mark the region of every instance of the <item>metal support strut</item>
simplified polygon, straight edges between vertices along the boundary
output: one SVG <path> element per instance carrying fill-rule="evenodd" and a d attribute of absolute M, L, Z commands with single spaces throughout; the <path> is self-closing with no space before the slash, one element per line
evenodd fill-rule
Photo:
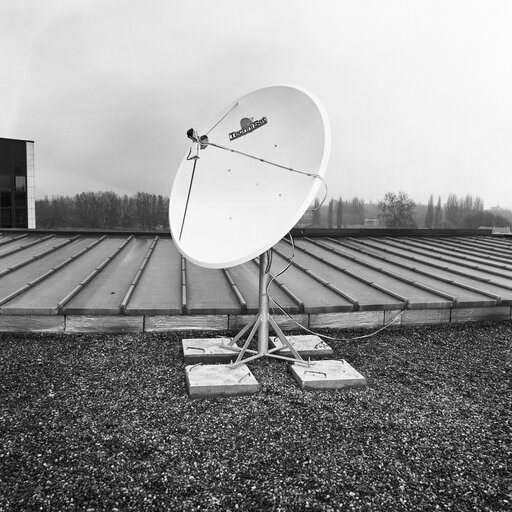
<path fill-rule="evenodd" d="M 239 351 L 237 359 L 232 365 L 234 367 L 260 358 L 265 356 L 300 363 L 307 364 L 288 340 L 283 332 L 269 313 L 268 279 L 269 275 L 268 263 L 269 259 L 269 251 L 267 251 L 259 257 L 259 311 L 257 315 L 250 320 L 234 338 L 233 337 L 227 346 L 235 351 Z M 291 351 L 293 358 L 278 355 L 274 353 L 284 347 L 277 347 L 269 350 L 269 325 L 270 325 L 283 345 Z M 258 333 L 258 350 L 256 351 L 247 349 L 250 343 L 257 331 Z M 242 348 L 235 345 L 249 329 L 249 334 Z M 253 354 L 243 359 L 246 353 Z"/>

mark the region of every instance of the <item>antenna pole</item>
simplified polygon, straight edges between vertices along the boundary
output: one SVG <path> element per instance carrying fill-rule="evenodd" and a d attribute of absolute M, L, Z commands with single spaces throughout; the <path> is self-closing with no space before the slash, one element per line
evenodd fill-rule
<path fill-rule="evenodd" d="M 261 321 L 258 333 L 258 352 L 260 355 L 264 355 L 268 353 L 269 317 L 269 310 L 268 306 L 269 302 L 267 290 L 268 282 L 268 274 L 267 270 L 268 262 L 268 251 L 267 251 L 260 255 L 259 262 L 259 310 Z"/>
<path fill-rule="evenodd" d="M 269 275 L 270 269 L 268 268 L 269 258 L 269 250 L 259 256 L 259 312 L 228 344 L 229 348 L 238 352 L 237 360 L 232 365 L 233 367 L 265 356 L 269 357 L 298 363 L 307 364 L 289 341 L 275 321 L 269 314 L 269 298 L 268 291 Z M 280 348 L 273 348 L 269 350 L 269 327 L 270 325 L 283 345 L 289 349 L 292 357 L 286 357 L 274 353 Z M 258 351 L 248 350 L 248 345 L 258 330 Z M 243 347 L 238 347 L 236 344 L 249 329 L 251 329 Z M 254 355 L 243 359 L 246 351 Z"/>

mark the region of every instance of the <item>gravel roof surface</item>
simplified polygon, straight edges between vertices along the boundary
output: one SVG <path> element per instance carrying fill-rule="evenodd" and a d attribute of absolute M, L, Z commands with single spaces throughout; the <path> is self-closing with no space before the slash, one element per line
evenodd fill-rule
<path fill-rule="evenodd" d="M 396 510 L 512 510 L 512 419 L 511 408 L 512 322 L 389 329 L 365 340 L 330 342 L 336 357 L 346 359 L 368 379 L 367 389 L 316 392 L 301 392 L 282 361 L 264 359 L 249 365 L 260 384 L 260 391 L 254 396 L 190 401 L 185 389 L 185 374 L 180 341 L 182 337 L 218 336 L 224 333 L 192 333 L 113 335 L 0 334 L 0 510 L 213 510 Z M 345 337 L 362 332 L 330 332 Z"/>

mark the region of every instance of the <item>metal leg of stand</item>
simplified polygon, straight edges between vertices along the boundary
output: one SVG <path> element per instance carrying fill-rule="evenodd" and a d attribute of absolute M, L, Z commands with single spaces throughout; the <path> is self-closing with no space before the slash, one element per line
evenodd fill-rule
<path fill-rule="evenodd" d="M 248 329 L 252 324 L 253 328 L 250 335 L 237 359 L 233 365 L 238 365 L 265 356 L 268 352 L 268 339 L 269 323 L 268 300 L 267 288 L 268 282 L 268 273 L 265 271 L 268 263 L 268 252 L 264 252 L 259 259 L 259 313 L 254 324 L 251 323 L 243 329 L 235 339 L 239 339 Z M 258 330 L 258 354 L 250 357 L 246 359 L 242 359 L 244 353 L 256 329 Z"/>
<path fill-rule="evenodd" d="M 231 340 L 228 344 L 228 346 L 232 346 L 237 343 L 237 342 L 254 324 L 260 320 L 260 315 L 256 315 L 249 323 L 245 325 L 239 333 L 233 338 Z"/>
<path fill-rule="evenodd" d="M 235 366 L 267 356 L 289 361 L 303 363 L 307 364 L 288 340 L 273 318 L 269 315 L 269 300 L 267 290 L 269 274 L 265 271 L 268 264 L 268 251 L 259 256 L 259 314 L 246 325 L 231 341 L 228 345 L 232 346 L 252 327 L 248 337 L 240 351 L 236 360 L 231 366 Z M 284 357 L 273 353 L 280 349 L 276 348 L 269 350 L 269 325 L 273 328 L 278 337 L 285 346 L 290 349 L 293 357 Z M 256 332 L 258 330 L 258 349 L 257 353 L 247 350 L 249 344 Z M 254 354 L 244 359 L 242 358 L 247 351 Z"/>
<path fill-rule="evenodd" d="M 269 321 L 278 337 L 283 344 L 285 346 L 289 348 L 292 354 L 297 360 L 302 362 L 303 359 L 293 346 L 288 340 L 276 322 L 272 317 L 269 317 Z"/>
<path fill-rule="evenodd" d="M 261 324 L 261 316 L 258 316 L 256 321 L 254 324 L 252 329 L 237 358 L 234 364 L 238 364 L 241 360 L 247 349 L 256 331 Z"/>

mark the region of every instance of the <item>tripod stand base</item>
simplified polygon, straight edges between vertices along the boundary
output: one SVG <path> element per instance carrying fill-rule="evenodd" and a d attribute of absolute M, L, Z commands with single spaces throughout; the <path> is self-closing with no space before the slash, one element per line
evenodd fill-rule
<path fill-rule="evenodd" d="M 366 386 L 366 379 L 344 361 L 324 360 L 313 362 L 304 360 L 302 356 L 330 356 L 333 350 L 317 336 L 285 336 L 275 320 L 269 313 L 269 301 L 268 290 L 269 284 L 268 253 L 263 253 L 259 259 L 259 312 L 251 319 L 234 338 L 184 339 L 182 343 L 185 362 L 197 364 L 186 366 L 186 382 L 190 398 L 206 398 L 252 394 L 258 392 L 259 386 L 246 364 L 264 357 L 274 358 L 294 363 L 288 369 L 303 390 L 319 390 Z M 257 350 L 249 348 L 253 339 L 257 339 Z M 203 362 L 229 362 L 229 364 L 203 364 Z M 276 336 L 268 337 L 271 330 Z M 245 338 L 242 346 L 237 346 Z"/>

